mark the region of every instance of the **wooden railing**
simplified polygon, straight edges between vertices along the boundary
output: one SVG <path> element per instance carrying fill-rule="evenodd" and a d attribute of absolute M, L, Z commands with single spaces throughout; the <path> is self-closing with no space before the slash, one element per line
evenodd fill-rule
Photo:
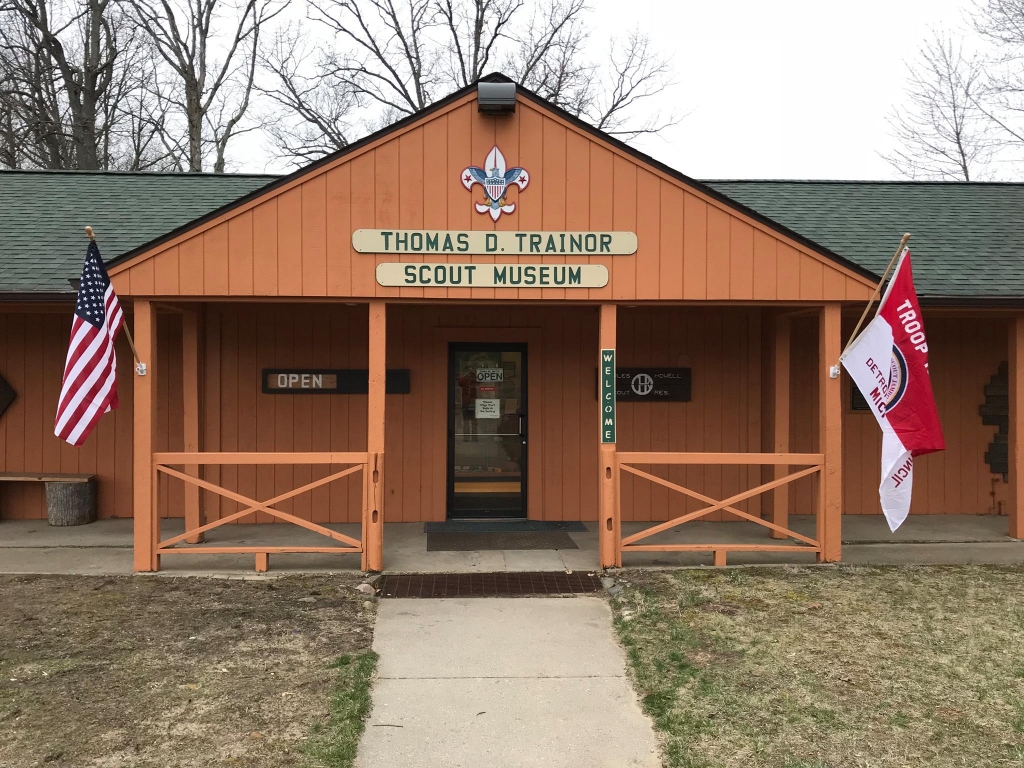
<path fill-rule="evenodd" d="M 156 551 L 158 556 L 177 554 L 254 554 L 257 572 L 267 571 L 270 554 L 289 553 L 364 553 L 363 541 L 278 509 L 274 505 L 358 472 L 363 472 L 363 508 L 361 516 L 363 536 L 365 540 L 366 512 L 373 489 L 369 480 L 380 457 L 364 452 L 277 453 L 161 452 L 153 454 L 153 487 L 155 492 L 160 474 L 178 479 L 241 504 L 244 508 L 214 521 L 159 542 Z M 200 465 L 353 465 L 264 501 L 255 500 L 184 471 L 175 470 L 172 466 L 193 467 Z M 279 520 L 294 524 L 338 542 L 345 546 L 238 546 L 198 545 L 182 546 L 185 541 L 257 512 L 263 512 Z"/>
<path fill-rule="evenodd" d="M 624 538 L 618 530 L 615 539 L 620 552 L 651 552 L 712 551 L 715 565 L 725 565 L 728 551 L 814 552 L 821 560 L 822 544 L 821 524 L 823 519 L 820 509 L 816 509 L 818 538 L 813 539 L 739 509 L 733 505 L 806 477 L 823 472 L 824 454 L 788 453 L 690 453 L 616 452 L 616 493 L 621 496 L 621 472 L 627 472 L 709 505 L 698 510 L 650 527 Z M 718 500 L 640 469 L 632 465 L 746 465 L 807 467 L 722 500 Z M 720 510 L 725 511 L 802 543 L 798 544 L 751 543 L 689 543 L 637 544 L 645 539 Z M 621 511 L 621 497 L 616 502 Z M 621 521 L 621 513 L 615 519 Z"/>

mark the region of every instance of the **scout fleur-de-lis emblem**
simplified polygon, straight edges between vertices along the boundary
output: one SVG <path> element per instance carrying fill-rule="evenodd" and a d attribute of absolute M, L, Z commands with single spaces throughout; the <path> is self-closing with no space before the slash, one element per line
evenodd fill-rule
<path fill-rule="evenodd" d="M 471 190 L 474 184 L 482 184 L 485 194 L 485 202 L 474 204 L 478 213 L 489 213 L 492 219 L 496 222 L 502 213 L 512 213 L 515 209 L 515 203 L 506 202 L 507 188 L 514 183 L 521 190 L 525 189 L 529 182 L 529 175 L 525 169 L 518 167 L 507 169 L 505 159 L 498 147 L 494 146 L 486 158 L 484 167 L 469 166 L 462 173 L 461 180 L 467 190 Z"/>

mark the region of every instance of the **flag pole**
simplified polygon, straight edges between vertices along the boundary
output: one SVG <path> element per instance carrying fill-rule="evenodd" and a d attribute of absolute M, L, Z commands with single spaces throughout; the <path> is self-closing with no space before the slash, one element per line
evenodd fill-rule
<path fill-rule="evenodd" d="M 125 335 L 136 362 L 136 368 L 140 375 L 145 375 L 145 366 L 140 360 L 135 347 L 133 338 L 128 328 L 127 323 L 122 321 L 121 327 Z M 86 225 L 84 229 L 90 241 L 95 243 L 95 236 L 92 226 Z"/>
<path fill-rule="evenodd" d="M 856 338 L 875 300 L 879 295 L 883 286 L 912 235 L 908 232 L 902 236 L 899 246 L 870 297 L 868 302 L 840 355 L 840 360 Z M 837 360 L 837 364 L 831 369 L 834 374 L 832 378 L 838 377 L 839 363 Z"/>

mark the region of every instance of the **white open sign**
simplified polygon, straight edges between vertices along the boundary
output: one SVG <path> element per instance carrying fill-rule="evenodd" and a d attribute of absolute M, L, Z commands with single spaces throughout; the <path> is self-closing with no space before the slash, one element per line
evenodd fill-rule
<path fill-rule="evenodd" d="M 482 369 L 477 369 L 476 376 L 476 382 L 503 382 L 503 368 L 484 368 Z"/>

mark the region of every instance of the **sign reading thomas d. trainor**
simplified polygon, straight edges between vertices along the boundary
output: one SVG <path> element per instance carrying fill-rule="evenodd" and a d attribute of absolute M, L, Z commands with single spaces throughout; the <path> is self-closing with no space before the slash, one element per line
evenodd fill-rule
<path fill-rule="evenodd" d="M 381 254 L 396 253 L 436 254 L 575 255 L 628 255 L 637 252 L 638 242 L 634 232 L 544 231 L 468 231 L 356 229 L 352 236 L 353 247 L 357 252 Z"/>
<path fill-rule="evenodd" d="M 408 286 L 412 287 L 433 286 L 460 287 L 546 287 L 569 288 L 602 288 L 608 283 L 608 269 L 602 265 L 548 264 L 428 264 L 385 262 L 376 266 L 376 280 L 381 286 L 395 287 Z"/>

